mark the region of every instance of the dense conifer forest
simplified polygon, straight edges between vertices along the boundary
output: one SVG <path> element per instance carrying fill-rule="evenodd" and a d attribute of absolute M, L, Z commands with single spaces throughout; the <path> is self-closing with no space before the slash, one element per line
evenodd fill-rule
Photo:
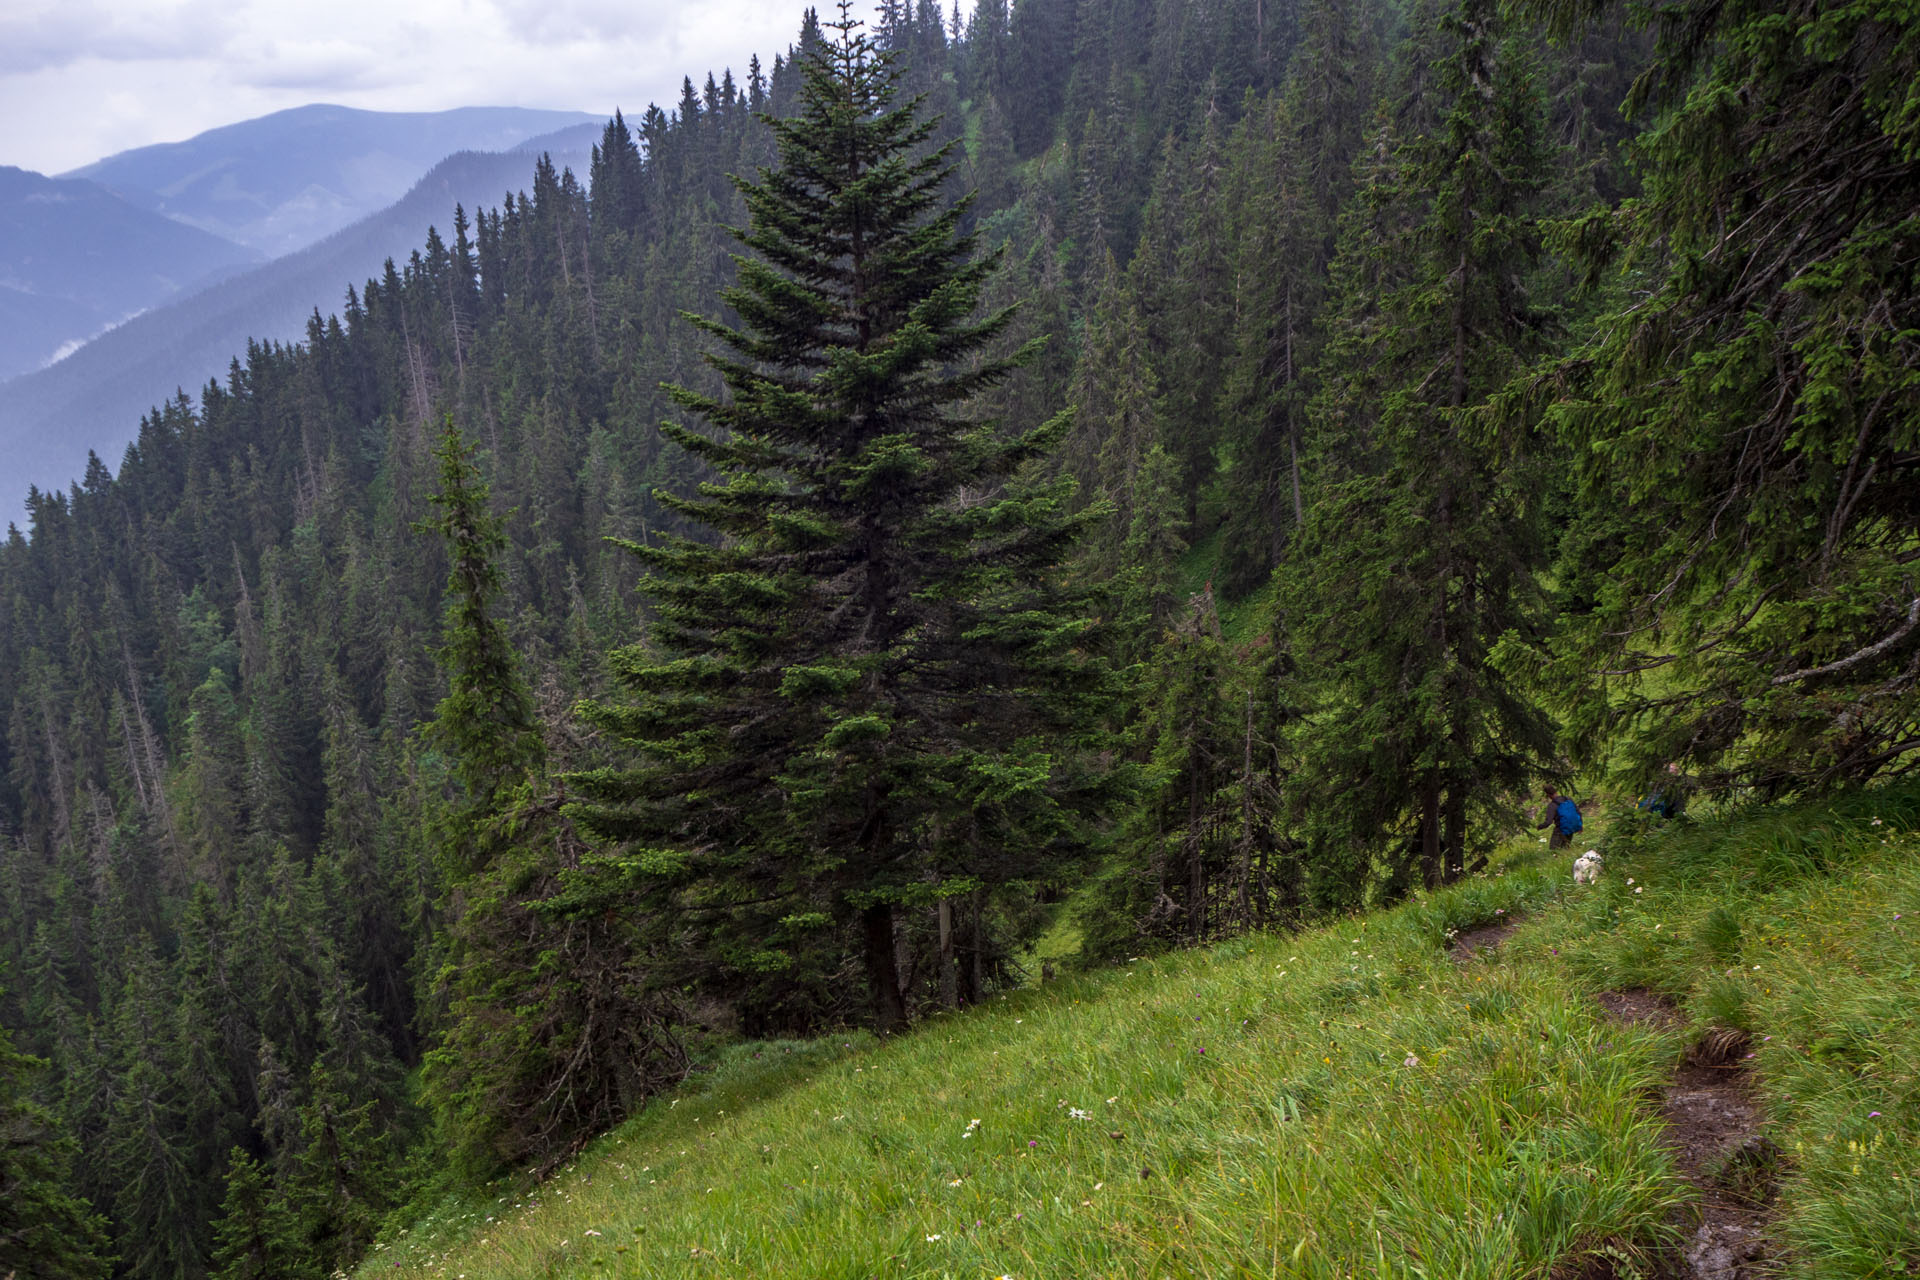
<path fill-rule="evenodd" d="M 1072 896 L 1091 962 L 1312 921 L 1457 880 L 1535 814 L 1541 781 L 1642 792 L 1671 764 L 1702 795 L 1782 798 L 1844 789 L 1920 762 L 1920 13 L 1905 3 L 1685 0 L 979 0 L 972 13 L 889 0 L 870 31 L 809 11 L 794 47 L 607 126 L 584 176 L 542 164 L 496 208 L 462 212 L 289 345 L 251 345 L 222 381 L 154 409 L 116 469 L 97 459 L 67 493 L 34 492 L 0 559 L 0 1264 L 30 1277 L 323 1277 L 362 1255 L 389 1214 L 434 1185 L 555 1164 L 677 1080 L 715 1038 L 908 1026 L 1025 981 L 1023 950 Z"/>

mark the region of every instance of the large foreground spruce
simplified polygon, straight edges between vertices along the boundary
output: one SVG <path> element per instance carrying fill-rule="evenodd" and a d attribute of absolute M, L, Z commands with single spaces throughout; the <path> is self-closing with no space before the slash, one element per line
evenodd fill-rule
<path fill-rule="evenodd" d="M 1061 797 L 1078 789 L 1071 726 L 1092 723 L 1097 679 L 1077 654 L 1087 625 L 1056 585 L 1055 569 L 1079 532 L 1059 487 L 1024 484 L 1025 465 L 1053 447 L 1064 420 L 1020 432 L 968 417 L 967 404 L 1021 361 L 988 356 L 1010 313 L 973 318 L 988 269 L 940 194 L 950 167 L 914 103 L 896 104 L 893 68 L 843 14 L 834 38 L 807 51 L 799 114 L 767 121 L 778 139 L 779 167 L 740 187 L 750 214 L 737 285 L 723 294 L 741 326 L 696 321 L 716 341 L 723 396 L 672 392 L 711 432 L 668 427 L 671 437 L 722 475 L 691 498 L 661 499 L 716 535 L 637 546 L 655 613 L 649 636 L 611 658 L 624 698 L 583 709 L 595 726 L 632 749 L 634 764 L 580 776 L 577 819 L 617 853 L 599 865 L 653 906 L 669 906 L 695 979 L 768 1022 L 802 1022 L 826 1012 L 843 980 L 864 969 L 876 1028 L 890 1031 L 910 1016 L 909 986 L 950 1000 L 978 986 L 1000 889 L 1057 870 L 1083 847 Z"/>

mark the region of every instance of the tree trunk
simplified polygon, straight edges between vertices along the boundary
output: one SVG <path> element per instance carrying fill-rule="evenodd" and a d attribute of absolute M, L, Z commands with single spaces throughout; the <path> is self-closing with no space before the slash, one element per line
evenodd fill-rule
<path fill-rule="evenodd" d="M 1454 883 L 1463 876 L 1465 869 L 1465 856 L 1464 851 L 1466 819 L 1464 793 L 1457 785 L 1449 789 L 1443 812 L 1443 882 Z"/>
<path fill-rule="evenodd" d="M 958 976 L 955 963 L 954 948 L 953 911 L 951 900 L 942 898 L 937 905 L 938 947 L 938 977 L 939 997 L 943 1008 L 951 1010 L 959 1008 Z"/>
<path fill-rule="evenodd" d="M 1245 693 L 1245 720 L 1241 785 L 1241 845 L 1236 871 L 1237 881 L 1237 905 L 1240 929 L 1255 928 L 1252 888 L 1256 842 L 1254 792 L 1255 784 L 1253 747 L 1254 713 L 1253 693 L 1250 687 Z"/>
<path fill-rule="evenodd" d="M 895 950 L 893 908 L 889 903 L 874 903 L 861 912 L 865 937 L 866 963 L 873 1009 L 874 1028 L 877 1034 L 884 1036 L 903 1030 L 907 1021 L 905 1002 L 901 992 Z"/>
<path fill-rule="evenodd" d="M 1440 827 L 1440 798 L 1438 785 L 1430 782 L 1423 786 L 1420 826 L 1421 854 L 1425 884 L 1429 889 L 1438 887 L 1442 883 L 1443 857 Z"/>
<path fill-rule="evenodd" d="M 1288 397 L 1286 413 L 1291 460 L 1291 480 L 1295 531 L 1304 525 L 1304 509 L 1301 480 L 1299 427 L 1293 405 L 1293 385 L 1295 377 L 1293 354 L 1294 327 L 1292 289 L 1290 281 L 1287 287 L 1286 318 L 1286 349 L 1284 382 L 1288 389 Z"/>
<path fill-rule="evenodd" d="M 1202 769 L 1204 764 L 1196 747 L 1190 754 L 1189 769 L 1189 808 L 1185 850 L 1188 867 L 1188 903 L 1190 940 L 1196 944 L 1203 941 L 1206 923 L 1206 884 L 1204 854 Z M 1199 727 L 1193 726 L 1192 731 L 1197 738 Z"/>
<path fill-rule="evenodd" d="M 970 959 L 971 989 L 968 999 L 975 1004 L 983 1001 L 985 992 L 985 951 L 984 912 L 985 890 L 976 888 L 972 893 L 971 928 L 971 952 Z"/>

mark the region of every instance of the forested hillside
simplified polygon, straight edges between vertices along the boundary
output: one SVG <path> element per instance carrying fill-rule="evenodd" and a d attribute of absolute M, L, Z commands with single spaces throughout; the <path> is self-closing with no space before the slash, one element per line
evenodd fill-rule
<path fill-rule="evenodd" d="M 259 260 L 257 254 L 243 245 L 142 209 L 95 183 L 86 180 L 52 179 L 19 168 L 0 168 L 0 382 L 41 367 L 127 317 Z"/>
<path fill-rule="evenodd" d="M 872 40 L 808 13 L 794 48 L 606 127 L 586 175 L 538 164 L 524 193 L 435 230 L 291 346 L 253 344 L 222 381 L 151 412 L 116 471 L 97 461 L 67 493 L 36 492 L 0 555 L 0 1113 L 25 1139 L 0 1155 L 0 1263 L 24 1276 L 321 1277 L 364 1253 L 387 1214 L 424 1188 L 558 1161 L 680 1077 L 715 1038 L 908 1023 L 1021 983 L 1020 955 L 1073 892 L 1091 962 L 1311 921 L 1459 880 L 1532 815 L 1541 781 L 1765 799 L 1828 791 L 1911 768 L 1920 739 L 1920 306 L 1920 14 L 1901 4 L 1669 0 L 1642 14 L 1594 0 L 1015 0 L 945 14 L 924 0 L 887 4 Z"/>
<path fill-rule="evenodd" d="M 0 382 L 0 447 L 14 463 L 17 487 L 0 507 L 0 519 L 20 521 L 28 484 L 60 486 L 83 469 L 89 448 L 111 461 L 120 457 L 148 408 L 223 372 L 250 341 L 289 343 L 302 337 L 308 318 L 344 293 L 341 281 L 362 278 L 390 257 L 410 254 L 428 224 L 447 222 L 457 204 L 470 208 L 524 185 L 533 162 L 544 151 L 561 167 L 571 161 L 582 169 L 600 128 L 590 123 L 541 140 L 522 151 L 499 153 L 465 152 L 448 155 L 395 204 L 315 244 L 145 312 L 99 335 L 56 364 Z"/>

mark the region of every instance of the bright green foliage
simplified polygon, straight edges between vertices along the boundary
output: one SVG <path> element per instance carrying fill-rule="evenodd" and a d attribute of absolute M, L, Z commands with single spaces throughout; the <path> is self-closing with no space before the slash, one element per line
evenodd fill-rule
<path fill-rule="evenodd" d="M 896 953 L 895 924 L 905 913 L 1071 864 L 1088 839 L 1058 800 L 1078 764 L 1069 733 L 1094 730 L 1094 674 L 1074 652 L 1087 633 L 1054 574 L 1084 523 L 1065 514 L 1071 488 L 1021 478 L 1062 437 L 1066 416 L 1013 434 L 964 414 L 969 398 L 1007 377 L 1020 357 L 974 361 L 1009 323 L 1009 310 L 971 319 L 992 259 L 975 259 L 957 207 L 940 208 L 948 148 L 927 149 L 934 125 L 894 100 L 895 70 L 842 15 L 833 40 L 807 58 L 798 116 L 771 121 L 781 164 L 739 188 L 751 214 L 737 286 L 722 295 L 743 327 L 702 319 L 727 396 L 676 391 L 682 404 L 720 429 L 716 437 L 673 426 L 668 434 L 726 478 L 670 505 L 723 538 L 718 544 L 677 537 L 637 547 L 659 615 L 647 641 L 615 652 L 612 666 L 627 699 L 586 707 L 589 720 L 642 755 L 641 764 L 580 775 L 579 820 L 623 850 L 605 865 L 672 910 L 714 966 L 709 978 L 769 1010 L 824 980 L 855 929 L 877 1027 L 895 1031 L 909 1015 Z"/>
<path fill-rule="evenodd" d="M 396 1175 L 394 1145 L 397 1135 L 386 1119 L 387 1101 L 366 1087 L 371 1082 L 349 1070 L 336 1049 L 315 1059 L 307 1083 L 307 1100 L 300 1113 L 301 1145 L 283 1178 L 283 1195 L 300 1223 L 302 1253 L 325 1266 L 337 1266 L 358 1259 L 371 1244 L 382 1217 L 395 1202 Z"/>
<path fill-rule="evenodd" d="M 72 1139 L 58 1130 L 52 1114 L 35 1101 L 30 1089 L 46 1063 L 15 1050 L 10 1035 L 0 1027 L 0 1268 L 18 1280 L 102 1280 L 109 1272 L 105 1224 L 91 1207 L 68 1190 L 68 1167 L 73 1147 Z"/>
<path fill-rule="evenodd" d="M 439 1043 L 426 1056 L 425 1088 L 445 1142 L 464 1171 L 480 1177 L 524 1162 L 549 1163 L 583 1137 L 615 1123 L 686 1066 L 653 981 L 640 965 L 638 934 L 628 921 L 599 910 L 567 915 L 551 911 L 564 870 L 578 866 L 583 853 L 545 769 L 546 752 L 519 658 L 493 608 L 502 588 L 496 557 L 502 545 L 498 519 L 487 511 L 488 492 L 450 420 L 438 455 L 442 461 L 441 520 L 433 527 L 446 540 L 451 569 L 442 660 L 450 684 L 430 733 L 453 750 L 452 770 L 464 794 L 444 802 L 434 831 L 455 902 L 442 947 L 436 995 L 445 1004 Z M 373 1142 L 381 1135 L 372 1118 L 342 1102 L 306 1116 L 332 1144 Z M 331 1162 L 317 1163 L 309 1141 L 305 1183 L 330 1206 L 366 1203 Z M 365 1244 L 372 1221 L 328 1222 L 328 1248 L 346 1254 Z M 351 1006 L 336 1004 L 339 1022 L 351 1024 Z"/>
<path fill-rule="evenodd" d="M 1363 886 L 1392 893 L 1414 875 L 1431 885 L 1458 878 L 1502 815 L 1499 802 L 1538 768 L 1552 739 L 1548 722 L 1489 661 L 1502 634 L 1532 622 L 1534 562 L 1542 555 L 1526 458 L 1509 443 L 1487 434 L 1472 411 L 1538 348 L 1543 320 L 1529 302 L 1523 273 L 1536 245 L 1530 205 L 1547 169 L 1536 101 L 1519 47 L 1500 36 L 1492 4 L 1465 0 L 1444 20 L 1444 51 L 1431 66 L 1445 107 L 1437 132 L 1393 147 L 1387 134 L 1364 162 L 1362 188 L 1344 229 L 1336 309 L 1316 414 L 1315 497 L 1301 554 L 1288 565 L 1283 600 L 1292 641 L 1320 703 L 1298 737 L 1309 777 L 1298 810 L 1313 839 L 1314 895 L 1323 903 L 1347 901 Z"/>
<path fill-rule="evenodd" d="M 489 509 L 490 490 L 474 466 L 469 449 L 449 415 L 435 456 L 440 465 L 441 490 L 429 500 L 441 510 L 438 518 L 421 529 L 439 534 L 448 547 L 449 566 L 443 643 L 436 656 L 441 665 L 455 675 L 437 712 L 432 734 L 449 749 L 457 775 L 475 809 L 484 811 L 504 788 L 514 785 L 544 761 L 544 750 L 531 698 L 507 629 L 490 613 L 503 588 L 498 558 L 506 543 L 500 518 Z"/>
<path fill-rule="evenodd" d="M 1554 652 L 1549 683 L 1570 693 L 1570 735 L 1590 759 L 1622 729 L 1633 744 L 1624 771 L 1649 777 L 1665 759 L 1688 757 L 1713 788 L 1750 784 L 1771 792 L 1832 786 L 1897 766 L 1920 741 L 1920 590 L 1914 570 L 1920 514 L 1920 141 L 1920 9 L 1911 3 L 1774 0 L 1728 4 L 1688 1 L 1657 6 L 1658 52 L 1631 99 L 1648 128 L 1640 143 L 1645 195 L 1577 222 L 1568 239 L 1591 273 L 1634 302 L 1606 318 L 1570 359 L 1547 366 L 1538 390 L 1575 454 L 1585 507 L 1563 570 L 1567 634 Z M 1589 5 L 1539 4 L 1569 20 Z"/>
<path fill-rule="evenodd" d="M 1920 1061 L 1912 930 L 1890 918 L 1920 896 L 1920 795 L 1909 788 L 1870 788 L 1842 802 L 1665 825 L 1617 848 L 1599 885 L 1574 887 L 1565 859 L 1527 840 L 1502 852 L 1499 869 L 1386 911 L 1170 955 L 1141 954 L 883 1044 L 851 1038 L 741 1046 L 669 1108 L 654 1109 L 582 1160 L 534 1205 L 477 1196 L 421 1225 L 363 1275 L 511 1280 L 548 1264 L 569 1280 L 628 1269 L 653 1277 L 700 1277 L 726 1266 L 763 1275 L 834 1275 L 852 1264 L 936 1275 L 1271 1276 L 1319 1280 L 1419 1274 L 1489 1280 L 1586 1272 L 1653 1275 L 1689 1238 L 1695 1190 L 1676 1167 L 1669 1131 L 1648 1099 L 1667 1085 L 1714 1008 L 1743 1002 L 1757 1040 L 1750 1083 L 1788 1160 L 1772 1207 L 1773 1239 L 1792 1241 L 1788 1274 L 1824 1280 L 1886 1276 L 1911 1243 L 1920 1117 L 1907 1085 Z M 1684 1005 L 1689 1024 L 1621 1025 L 1594 996 L 1646 984 Z M 1692 941 L 1709 914 L 1729 902 L 1742 914 L 1748 939 L 1735 976 Z M 1464 963 L 1449 954 L 1449 935 L 1519 916 L 1523 923 L 1497 950 Z M 761 1219 L 792 1224 L 783 1230 L 737 1230 Z"/>
<path fill-rule="evenodd" d="M 294 1221 L 283 1200 L 275 1194 L 269 1170 L 243 1148 L 235 1146 L 229 1154 L 225 1197 L 220 1218 L 215 1227 L 215 1248 L 212 1274 L 219 1280 L 292 1280 L 317 1270 L 306 1261 Z"/>

